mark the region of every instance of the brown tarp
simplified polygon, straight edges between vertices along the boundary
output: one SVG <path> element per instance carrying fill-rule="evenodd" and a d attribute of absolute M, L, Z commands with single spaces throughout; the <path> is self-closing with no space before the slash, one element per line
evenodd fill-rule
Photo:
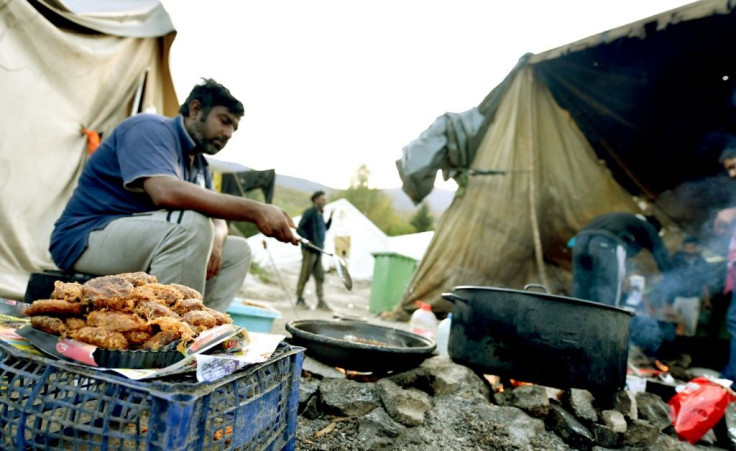
<path fill-rule="evenodd" d="M 538 219 L 538 229 L 547 252 L 564 260 L 566 241 L 590 218 L 611 208 L 634 212 L 636 206 L 630 195 L 617 184 L 606 167 L 600 163 L 591 147 L 565 111 L 559 108 L 547 89 L 535 81 L 531 68 L 527 67 L 520 70 L 504 95 L 489 129 L 479 147 L 471 168 L 506 170 L 506 175 L 470 175 L 464 195 L 456 197 L 450 207 L 439 220 L 435 236 L 409 286 L 405 299 L 420 299 L 432 304 L 435 312 L 449 311 L 452 305 L 441 299 L 440 294 L 458 285 L 485 285 L 521 288 L 526 284 L 541 282 L 535 260 L 532 213 L 529 191 L 532 179 L 536 186 L 536 201 L 534 205 Z M 546 265 L 553 291 L 559 291 L 567 281 L 555 265 Z"/>

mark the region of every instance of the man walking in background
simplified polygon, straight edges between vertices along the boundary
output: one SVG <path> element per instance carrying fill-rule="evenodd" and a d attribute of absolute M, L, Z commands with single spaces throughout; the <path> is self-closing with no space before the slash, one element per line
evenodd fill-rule
<path fill-rule="evenodd" d="M 330 228 L 332 221 L 332 213 L 326 223 L 323 217 L 323 212 L 326 201 L 326 197 L 324 191 L 317 191 L 311 196 L 312 206 L 304 211 L 298 226 L 298 233 L 318 247 L 324 249 L 326 231 Z M 303 297 L 303 292 L 310 275 L 314 276 L 318 302 L 316 308 L 324 310 L 331 310 L 324 299 L 323 285 L 324 279 L 324 271 L 321 260 L 321 253 L 302 245 L 302 263 L 296 291 L 297 298 L 296 305 L 300 307 L 306 307 L 306 303 Z"/>

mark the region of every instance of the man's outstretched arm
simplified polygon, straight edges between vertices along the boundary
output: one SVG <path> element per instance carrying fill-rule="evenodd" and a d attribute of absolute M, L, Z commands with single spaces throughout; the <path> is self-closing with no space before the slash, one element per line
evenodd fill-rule
<path fill-rule="evenodd" d="M 251 222 L 266 236 L 273 237 L 283 242 L 298 244 L 291 230 L 295 225 L 286 212 L 281 208 L 244 198 L 216 192 L 204 189 L 194 184 L 171 177 L 161 177 L 148 177 L 143 183 L 143 187 L 154 203 L 159 207 L 168 209 L 193 210 L 210 217 L 228 220 Z"/>

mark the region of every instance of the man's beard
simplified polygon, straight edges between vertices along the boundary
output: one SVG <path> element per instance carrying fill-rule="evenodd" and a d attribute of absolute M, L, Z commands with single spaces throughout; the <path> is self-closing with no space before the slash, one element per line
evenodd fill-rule
<path fill-rule="evenodd" d="M 225 145 L 228 141 L 219 138 L 205 139 L 205 118 L 198 120 L 194 125 L 192 137 L 196 144 L 197 149 L 206 154 L 211 155 L 217 154 Z M 223 145 L 219 146 L 213 142 L 216 140 L 220 141 Z"/>

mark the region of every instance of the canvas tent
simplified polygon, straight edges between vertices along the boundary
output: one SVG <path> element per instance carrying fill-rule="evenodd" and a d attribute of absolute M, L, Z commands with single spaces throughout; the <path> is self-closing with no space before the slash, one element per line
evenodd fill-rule
<path fill-rule="evenodd" d="M 736 14 L 733 1 L 704 0 L 537 55 L 525 55 L 505 79 L 476 107 L 485 119 L 475 135 L 467 140 L 464 158 L 447 158 L 436 169 L 446 170 L 452 161 L 472 161 L 470 165 L 453 167 L 461 186 L 451 206 L 441 217 L 428 251 L 411 281 L 398 310 L 413 311 L 415 298 L 431 302 L 436 311 L 449 311 L 452 306 L 439 295 L 457 285 L 480 285 L 521 288 L 528 283 L 545 282 L 553 293 L 569 293 L 570 255 L 565 243 L 593 217 L 611 211 L 640 211 L 640 199 L 671 229 L 700 236 L 702 240 L 714 239 L 711 222 L 717 210 L 730 204 L 736 185 L 731 185 L 717 162 L 720 152 L 736 135 Z M 714 248 L 726 251 L 722 240 Z M 449 154 L 458 148 L 440 150 Z"/>
<path fill-rule="evenodd" d="M 167 13 L 159 2 L 151 0 L 90 2 L 79 0 L 0 0 L 0 96 L 3 100 L 3 131 L 0 135 L 0 190 L 0 297 L 22 298 L 30 272 L 54 268 L 47 249 L 53 224 L 70 196 L 88 155 L 83 127 L 105 135 L 127 116 L 142 111 L 153 111 L 170 116 L 177 114 L 178 106 L 168 67 L 168 54 L 176 32 Z"/>

